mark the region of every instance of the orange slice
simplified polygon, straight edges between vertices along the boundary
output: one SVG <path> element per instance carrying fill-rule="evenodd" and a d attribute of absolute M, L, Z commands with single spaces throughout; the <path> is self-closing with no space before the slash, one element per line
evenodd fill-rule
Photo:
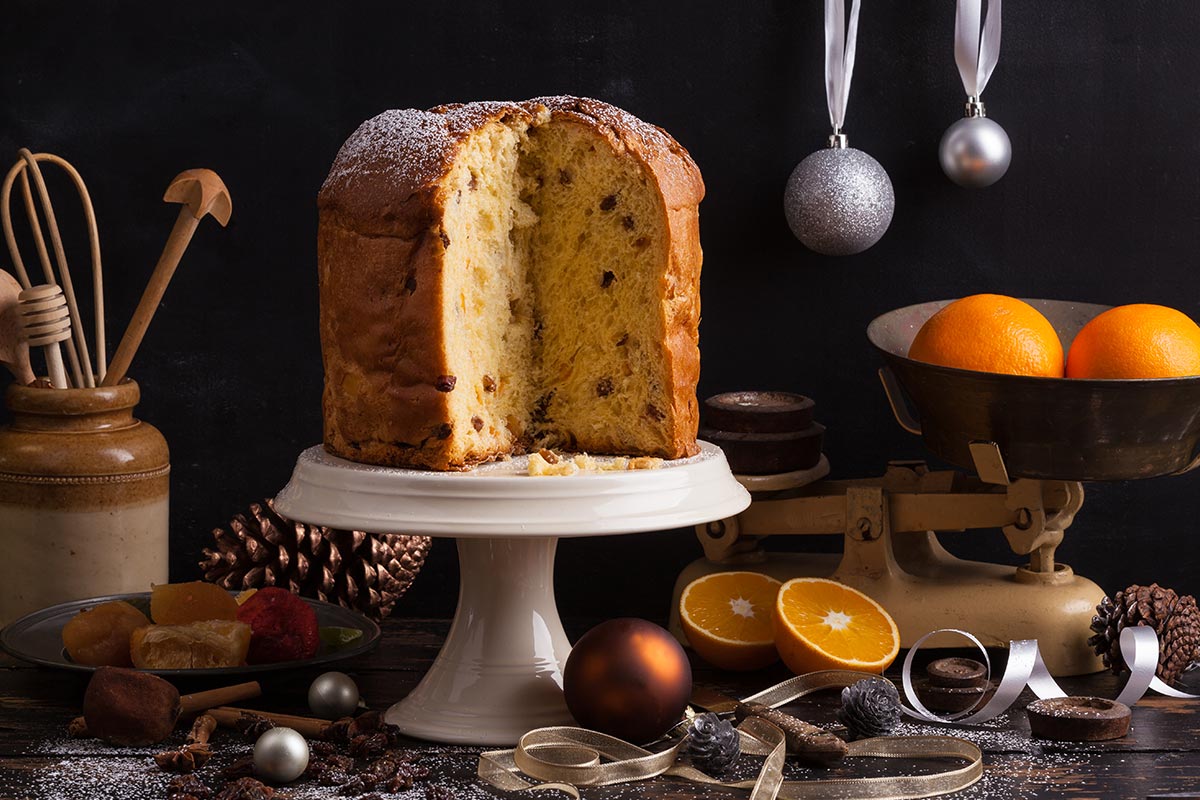
<path fill-rule="evenodd" d="M 899 632 L 894 620 L 878 603 L 857 590 L 832 580 L 817 578 L 796 578 L 782 585 L 777 597 L 775 624 L 776 646 L 785 664 L 797 674 L 826 669 L 847 669 L 882 673 L 895 659 L 899 650 Z"/>
<path fill-rule="evenodd" d="M 680 602 L 680 621 L 690 645 L 704 660 L 719 668 L 733 670 L 754 670 L 770 665 L 779 659 L 774 642 L 773 621 L 777 593 L 781 585 L 779 581 L 756 572 L 737 571 L 712 574 L 692 581 L 683 591 Z"/>

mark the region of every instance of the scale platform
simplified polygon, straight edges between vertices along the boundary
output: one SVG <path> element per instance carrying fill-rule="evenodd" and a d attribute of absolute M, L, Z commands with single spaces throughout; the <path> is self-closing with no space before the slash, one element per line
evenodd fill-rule
<path fill-rule="evenodd" d="M 434 741 L 486 745 L 512 745 L 527 731 L 537 727 L 574 724 L 563 700 L 561 672 L 571 648 L 558 616 L 553 583 L 554 557 L 558 538 L 626 534 L 689 527 L 736 515 L 750 506 L 750 494 L 734 479 L 722 450 L 702 441 L 698 456 L 664 463 L 660 469 L 579 473 L 567 476 L 528 476 L 526 456 L 455 473 L 387 468 L 361 464 L 331 456 L 319 444 L 301 453 L 290 481 L 276 499 L 276 509 L 288 518 L 336 528 L 454 538 L 458 543 L 461 579 L 458 606 L 445 644 L 421 683 L 388 711 L 385 718 L 410 736 Z"/>

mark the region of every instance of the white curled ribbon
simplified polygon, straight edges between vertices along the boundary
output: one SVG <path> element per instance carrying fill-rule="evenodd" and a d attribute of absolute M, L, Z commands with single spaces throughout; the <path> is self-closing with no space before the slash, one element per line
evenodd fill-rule
<path fill-rule="evenodd" d="M 912 669 L 914 657 L 926 640 L 935 635 L 948 633 L 960 635 L 972 642 L 982 653 L 986 669 L 987 680 L 991 681 L 991 665 L 986 649 L 974 635 L 960 629 L 942 629 L 927 634 L 914 643 L 904 660 L 901 678 L 905 696 L 911 706 L 903 709 L 908 716 L 928 722 L 973 725 L 988 721 L 1007 711 L 1027 686 L 1040 699 L 1068 696 L 1051 675 L 1043 660 L 1036 640 L 1010 641 L 1008 663 L 993 696 L 982 708 L 946 715 L 935 714 L 921 703 L 914 688 Z M 1170 687 L 1156 676 L 1159 654 L 1158 638 L 1153 629 L 1143 626 L 1124 628 L 1119 639 L 1120 653 L 1132 672 L 1116 701 L 1129 706 L 1135 705 L 1149 690 L 1168 696 L 1183 699 L 1200 699 L 1200 695 L 1189 694 Z"/>
<path fill-rule="evenodd" d="M 998 61 L 1001 38 L 1001 0 L 989 0 L 985 19 L 983 19 L 982 0 L 957 0 L 955 27 L 955 59 L 964 88 L 970 97 L 978 98 L 984 90 Z"/>
<path fill-rule="evenodd" d="M 848 26 L 845 13 L 845 0 L 825 0 L 824 7 L 825 42 L 825 74 L 828 109 L 831 123 L 836 134 L 840 133 L 844 122 L 855 58 L 857 34 L 860 6 L 860 0 L 852 0 Z"/>

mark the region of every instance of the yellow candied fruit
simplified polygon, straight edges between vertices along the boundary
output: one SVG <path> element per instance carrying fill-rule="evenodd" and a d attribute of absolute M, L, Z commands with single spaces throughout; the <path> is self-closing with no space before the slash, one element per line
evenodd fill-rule
<path fill-rule="evenodd" d="M 148 625 L 149 621 L 141 611 L 124 601 L 112 601 L 80 612 L 66 623 L 62 631 L 62 640 L 69 656 L 76 663 L 91 666 L 108 666 L 127 667 L 131 666 L 129 643 L 133 630 Z"/>
<path fill-rule="evenodd" d="M 157 585 L 152 587 L 151 604 L 151 617 L 157 625 L 179 625 L 206 620 L 236 620 L 238 603 L 228 592 L 214 584 L 203 581 Z"/>

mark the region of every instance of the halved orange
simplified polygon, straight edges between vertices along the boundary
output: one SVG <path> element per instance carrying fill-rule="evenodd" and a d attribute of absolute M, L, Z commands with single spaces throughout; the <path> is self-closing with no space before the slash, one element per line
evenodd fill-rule
<path fill-rule="evenodd" d="M 785 664 L 797 674 L 826 669 L 846 669 L 882 673 L 895 659 L 899 650 L 899 633 L 895 622 L 881 606 L 862 592 L 835 581 L 819 578 L 797 578 L 784 583 L 777 596 L 775 623 L 776 647 Z"/>
<path fill-rule="evenodd" d="M 708 575 L 690 582 L 682 593 L 680 603 L 680 620 L 689 643 L 699 656 L 718 668 L 733 670 L 755 670 L 769 665 L 779 660 L 774 641 L 773 621 L 777 594 L 781 585 L 779 581 L 759 573 L 744 571 L 734 571 Z"/>

